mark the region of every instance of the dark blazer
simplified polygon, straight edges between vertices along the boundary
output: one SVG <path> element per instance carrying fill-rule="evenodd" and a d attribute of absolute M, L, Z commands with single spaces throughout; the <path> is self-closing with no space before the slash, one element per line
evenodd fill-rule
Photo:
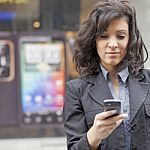
<path fill-rule="evenodd" d="M 86 134 L 89 129 L 93 124 L 94 118 L 97 113 L 103 112 L 103 99 L 113 98 L 113 97 L 105 79 L 100 71 L 99 75 L 91 76 L 84 78 L 80 78 L 72 80 L 66 83 L 66 94 L 64 108 L 64 124 L 65 130 L 67 137 L 67 142 L 68 150 L 91 150 L 88 143 Z M 131 150 L 150 150 L 150 70 L 143 70 L 143 75 L 136 78 L 130 75 L 128 79 L 129 90 L 130 112 L 130 118 L 129 123 L 130 121 L 131 143 Z M 108 138 L 102 141 L 97 150 L 125 150 L 125 148 L 123 124 L 119 124 L 121 125 L 115 130 L 113 132 Z"/>

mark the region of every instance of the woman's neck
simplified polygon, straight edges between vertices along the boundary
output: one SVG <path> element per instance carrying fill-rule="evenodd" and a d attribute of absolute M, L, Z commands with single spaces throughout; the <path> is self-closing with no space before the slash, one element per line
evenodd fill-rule
<path fill-rule="evenodd" d="M 114 72 L 109 72 L 109 77 L 111 81 L 113 88 L 117 96 L 119 95 L 119 86 L 118 75 Z"/>

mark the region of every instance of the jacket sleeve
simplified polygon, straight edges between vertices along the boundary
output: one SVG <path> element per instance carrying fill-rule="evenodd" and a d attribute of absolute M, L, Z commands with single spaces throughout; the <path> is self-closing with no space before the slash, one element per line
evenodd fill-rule
<path fill-rule="evenodd" d="M 85 116 L 80 99 L 81 101 L 80 91 L 78 87 L 79 87 L 77 80 L 69 82 L 66 85 L 66 91 L 64 107 L 64 124 L 65 132 L 67 136 L 67 144 L 68 150 L 90 150 L 90 149 L 87 138 L 87 132 L 88 130 L 85 118 Z"/>

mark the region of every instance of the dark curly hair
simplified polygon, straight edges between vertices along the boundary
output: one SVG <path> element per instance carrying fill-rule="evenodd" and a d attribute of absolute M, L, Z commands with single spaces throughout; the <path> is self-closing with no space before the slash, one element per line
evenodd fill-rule
<path fill-rule="evenodd" d="M 139 74 L 141 69 L 144 68 L 144 64 L 148 58 L 148 52 L 143 41 L 140 33 L 137 26 L 136 19 L 136 13 L 134 7 L 126 0 L 100 0 L 102 1 L 98 2 L 92 10 L 87 19 L 82 25 L 80 29 L 79 29 L 77 41 L 76 46 L 74 53 L 73 60 L 76 66 L 76 70 L 77 70 L 80 76 L 93 75 L 98 74 L 100 70 L 100 65 L 99 67 L 100 60 L 96 47 L 96 38 L 104 32 L 107 28 L 110 22 L 114 19 L 119 18 L 126 17 L 129 27 L 129 40 L 127 48 L 127 52 L 126 55 L 122 61 L 119 65 L 120 70 L 121 69 L 127 66 L 128 66 L 129 70 L 129 72 L 135 76 Z M 144 50 L 145 48 L 146 55 L 146 59 L 144 60 Z"/>

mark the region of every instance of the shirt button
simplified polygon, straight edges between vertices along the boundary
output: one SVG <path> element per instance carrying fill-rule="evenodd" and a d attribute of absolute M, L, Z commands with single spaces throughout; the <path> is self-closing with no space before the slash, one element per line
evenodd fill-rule
<path fill-rule="evenodd" d="M 136 123 L 135 125 L 134 123 L 131 127 L 132 130 L 135 130 L 137 127 Z"/>

